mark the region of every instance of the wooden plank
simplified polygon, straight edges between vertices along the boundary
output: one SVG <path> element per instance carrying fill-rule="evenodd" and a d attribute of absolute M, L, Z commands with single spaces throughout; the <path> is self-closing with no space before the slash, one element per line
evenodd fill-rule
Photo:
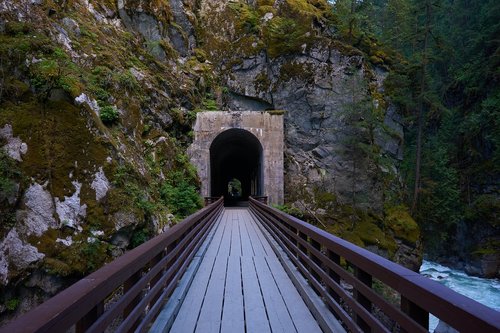
<path fill-rule="evenodd" d="M 328 332 L 345 333 L 346 331 L 332 313 L 328 307 L 310 286 L 308 282 L 294 265 L 285 252 L 272 237 L 266 229 L 265 231 L 263 226 L 259 224 L 259 226 L 275 252 L 287 274 L 311 312 L 324 332 Z"/>
<path fill-rule="evenodd" d="M 264 257 L 255 256 L 254 259 L 255 266 L 259 282 L 262 292 L 272 331 L 292 333 L 290 332 L 297 332 L 283 299 L 268 267 Z"/>
<path fill-rule="evenodd" d="M 242 217 L 244 221 L 245 226 L 247 229 L 251 243 L 254 253 L 255 256 L 265 256 L 266 254 L 265 250 L 263 246 L 260 238 L 258 237 L 257 230 L 255 223 L 250 215 L 246 212 L 244 213 L 246 214 L 242 214 Z"/>
<path fill-rule="evenodd" d="M 238 211 L 233 209 L 232 214 L 232 220 L 230 220 L 231 237 L 230 256 L 241 256 L 241 247 L 240 232 L 239 228 Z"/>
<path fill-rule="evenodd" d="M 233 255 L 229 257 L 228 262 L 225 286 L 224 295 L 224 302 L 222 316 L 221 332 L 224 333 L 244 332 L 245 330 L 244 310 L 242 284 L 242 279 L 240 261 L 240 256 Z"/>
<path fill-rule="evenodd" d="M 232 231 L 231 224 L 231 210 L 226 210 L 224 214 L 224 217 L 222 221 L 222 226 L 223 224 L 224 228 L 221 241 L 220 246 L 217 252 L 217 256 L 223 256 L 228 257 L 230 252 L 231 236 Z"/>
<path fill-rule="evenodd" d="M 219 332 L 221 323 L 223 300 L 228 257 L 225 255 L 218 255 L 216 258 L 215 264 L 209 281 L 207 291 L 205 295 L 199 318 L 196 327 L 196 332 L 205 333 L 212 333 Z M 225 244 L 222 242 L 221 247 Z"/>
<path fill-rule="evenodd" d="M 227 217 L 226 212 L 227 211 L 224 211 L 217 225 L 217 228 L 212 241 L 205 255 L 205 256 L 210 257 L 214 257 L 217 255 L 222 239 L 222 238 L 226 224 L 225 221 Z"/>
<path fill-rule="evenodd" d="M 213 239 L 220 222 L 220 217 L 209 232 L 203 244 L 197 252 L 172 295 L 159 314 L 151 327 L 150 332 L 155 333 L 161 333 L 170 331 L 174 321 L 183 303 L 199 269 L 204 256 L 208 249 Z M 210 267 L 210 262 L 206 264 Z"/>
<path fill-rule="evenodd" d="M 174 332 L 193 332 L 195 328 L 204 299 L 215 262 L 216 254 L 221 242 L 224 226 L 222 223 L 223 219 L 221 219 L 217 226 L 214 236 L 203 258 L 197 273 L 194 278 L 191 286 L 185 298 L 173 324 L 171 331 Z"/>
<path fill-rule="evenodd" d="M 269 320 L 266 313 L 264 301 L 257 277 L 253 260 L 251 256 L 243 256 L 241 259 L 242 279 L 244 303 L 245 321 L 247 333 L 264 333 L 271 332 L 269 324 Z"/>
<path fill-rule="evenodd" d="M 244 219 L 243 215 L 240 215 L 239 223 L 240 239 L 241 239 L 242 255 L 244 257 L 251 257 L 255 255 L 252 245 L 248 229 L 247 224 Z"/>
<path fill-rule="evenodd" d="M 271 247 L 269 243 L 263 234 L 261 230 L 257 224 L 261 224 L 260 223 L 254 215 L 248 211 L 247 214 L 251 217 L 252 221 L 252 226 L 256 229 L 256 233 L 259 238 L 264 249 L 267 255 L 274 255 L 274 252 Z"/>
<path fill-rule="evenodd" d="M 271 272 L 287 307 L 289 313 L 293 320 L 295 326 L 298 332 L 309 332 L 313 333 L 316 332 L 321 333 L 322 331 L 320 327 L 314 318 L 295 287 L 288 276 L 278 259 L 274 256 L 267 256 L 266 260 L 269 266 Z"/>

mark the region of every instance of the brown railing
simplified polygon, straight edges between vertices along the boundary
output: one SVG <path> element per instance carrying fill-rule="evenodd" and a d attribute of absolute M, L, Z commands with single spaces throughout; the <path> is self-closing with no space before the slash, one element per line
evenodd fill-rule
<path fill-rule="evenodd" d="M 402 332 L 427 332 L 429 312 L 461 332 L 500 332 L 500 313 L 457 293 L 446 287 L 425 277 L 309 224 L 250 198 L 250 209 L 280 246 L 317 294 L 324 300 L 330 310 L 350 332 L 390 332 L 395 329 Z M 375 290 L 375 281 L 389 287 L 398 294 L 400 300 L 398 305 L 388 301 Z M 352 286 L 352 291 L 348 291 L 347 285 Z"/>
<path fill-rule="evenodd" d="M 221 198 L 219 197 L 204 197 L 204 201 L 205 205 L 206 206 L 210 205 L 214 203 Z"/>
<path fill-rule="evenodd" d="M 91 274 L 19 318 L 0 328 L 0 332 L 51 332 L 65 332 L 74 327 L 77 332 L 102 332 L 109 327 L 112 331 L 125 332 L 133 330 L 141 332 L 147 330 L 176 286 L 179 280 L 206 237 L 208 232 L 223 210 L 223 201 L 220 197 L 214 204 L 204 208 L 162 234 L 130 251 Z"/>
<path fill-rule="evenodd" d="M 253 196 L 250 198 L 252 198 L 262 203 L 267 205 L 268 203 L 268 197 L 266 196 Z"/>

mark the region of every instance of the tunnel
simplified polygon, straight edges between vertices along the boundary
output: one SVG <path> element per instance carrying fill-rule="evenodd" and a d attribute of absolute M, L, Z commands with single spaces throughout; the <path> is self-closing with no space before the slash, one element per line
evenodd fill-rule
<path fill-rule="evenodd" d="M 217 197 L 224 196 L 225 206 L 235 206 L 244 205 L 249 196 L 258 196 L 263 194 L 263 172 L 262 168 L 263 162 L 263 156 L 262 147 L 259 141 L 253 134 L 246 130 L 233 128 L 220 133 L 213 141 L 210 147 L 210 181 L 211 197 Z"/>

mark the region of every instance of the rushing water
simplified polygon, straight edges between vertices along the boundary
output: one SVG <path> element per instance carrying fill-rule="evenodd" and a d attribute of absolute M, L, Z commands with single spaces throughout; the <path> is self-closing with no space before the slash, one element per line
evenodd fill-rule
<path fill-rule="evenodd" d="M 477 301 L 498 311 L 500 311 L 500 280 L 496 279 L 486 279 L 470 276 L 463 272 L 429 261 L 424 261 L 420 269 L 420 273 L 427 276 L 436 281 L 437 281 L 459 293 Z M 429 331 L 433 332 L 438 323 L 438 319 L 431 315 Z"/>

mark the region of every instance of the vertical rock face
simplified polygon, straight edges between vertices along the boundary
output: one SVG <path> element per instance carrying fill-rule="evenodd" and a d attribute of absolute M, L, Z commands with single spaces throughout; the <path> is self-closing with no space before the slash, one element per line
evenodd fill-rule
<path fill-rule="evenodd" d="M 370 64 L 359 51 L 352 49 L 345 50 L 326 33 L 322 32 L 322 13 L 315 7 L 304 6 L 300 15 L 290 2 L 274 2 L 273 6 L 232 5 L 225 2 L 203 1 L 200 20 L 205 29 L 204 47 L 218 66 L 222 76 L 222 85 L 227 87 L 229 92 L 226 106 L 230 109 L 242 110 L 250 106 L 285 110 L 287 176 L 286 180 L 287 194 L 291 200 L 298 187 L 322 187 L 336 194 L 340 201 L 371 209 L 382 210 L 384 199 L 383 178 L 397 178 L 397 165 L 402 156 L 402 145 L 403 129 L 398 114 L 383 98 L 383 81 L 388 72 Z M 377 164 L 374 157 L 360 151 L 363 145 L 372 147 L 376 154 L 387 161 L 386 165 Z M 286 32 L 286 24 L 294 25 L 291 34 L 301 30 L 304 36 L 272 35 Z M 294 15 L 301 17 L 295 22 L 282 23 Z M 237 19 L 229 17 L 233 13 L 238 13 L 244 17 Z M 310 11 L 310 16 L 303 14 L 304 9 Z M 260 35 L 253 32 L 260 29 Z M 288 49 L 295 43 L 292 51 Z M 249 19 L 253 14 L 257 18 Z"/>

